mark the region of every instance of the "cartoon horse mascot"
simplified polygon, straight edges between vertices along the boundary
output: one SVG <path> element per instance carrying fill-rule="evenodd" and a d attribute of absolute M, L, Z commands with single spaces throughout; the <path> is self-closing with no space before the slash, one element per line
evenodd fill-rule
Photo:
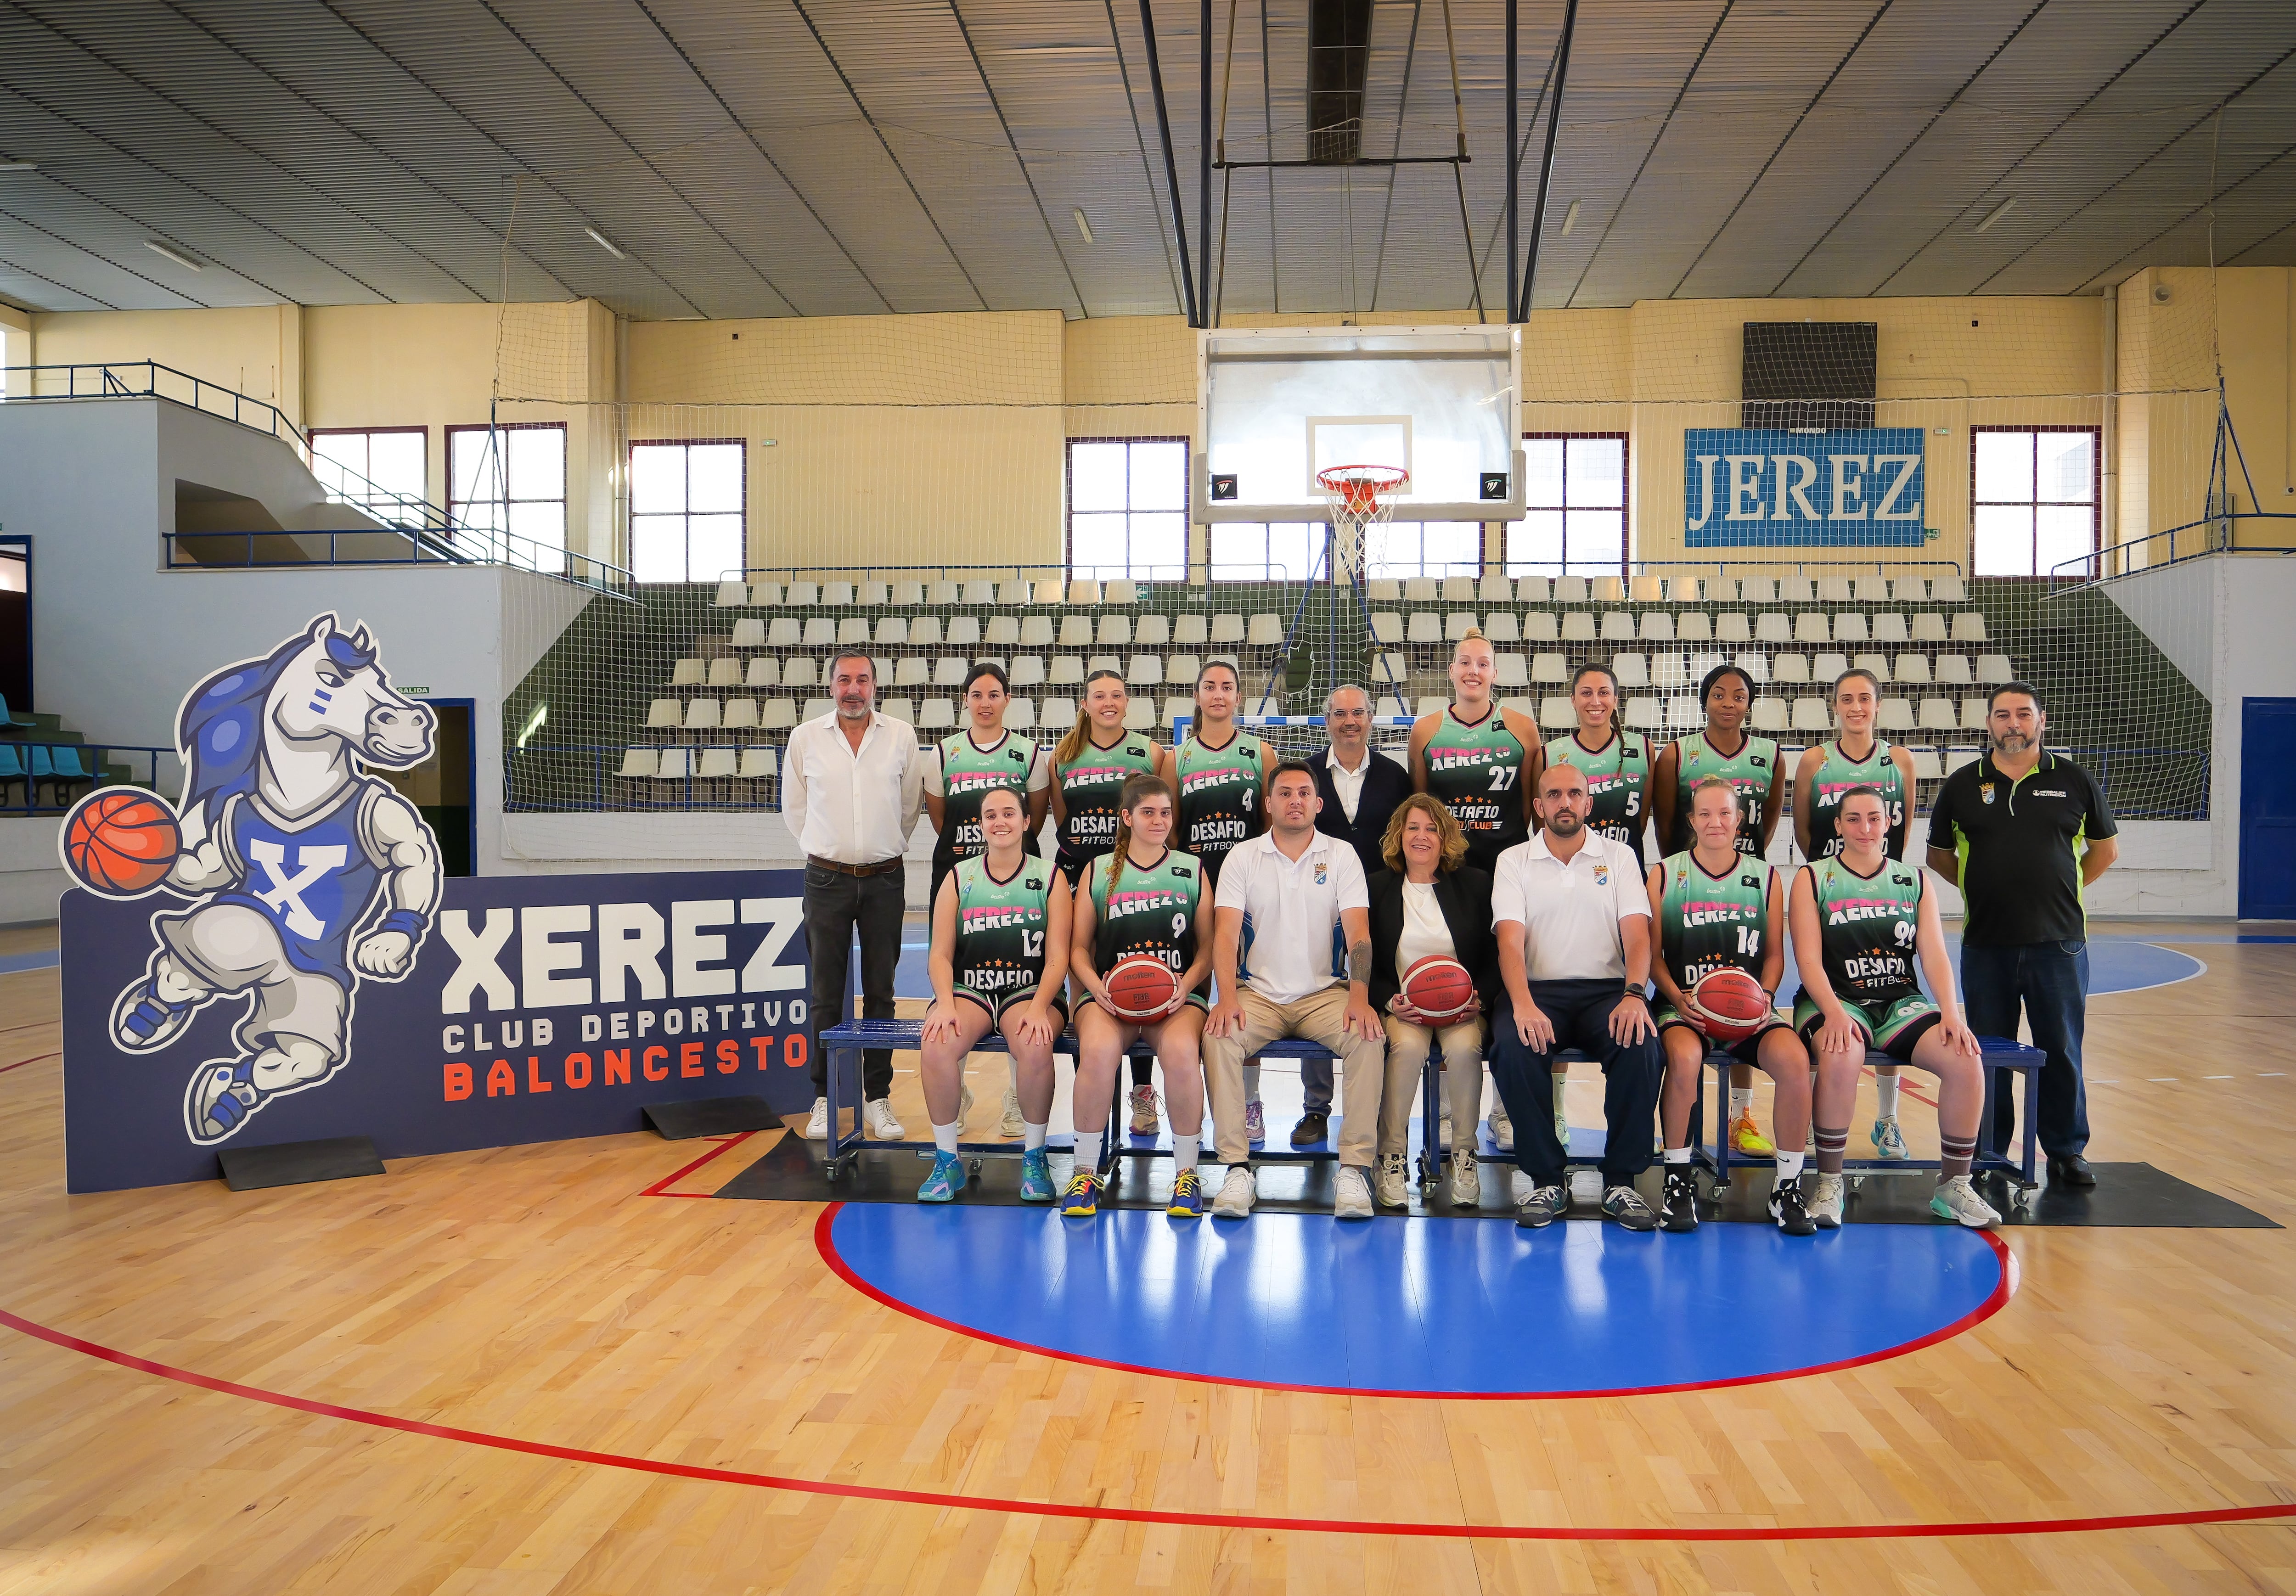
<path fill-rule="evenodd" d="M 113 1042 L 125 1052 L 151 1052 L 168 1047 L 202 1007 L 221 998 L 250 998 L 234 1037 L 239 1056 L 201 1063 L 187 1086 L 184 1117 L 190 1139 L 202 1146 L 223 1142 L 272 1099 L 324 1084 L 345 1062 L 354 990 L 360 978 L 396 981 L 409 973 L 440 897 L 437 841 L 413 806 L 361 765 L 405 770 L 431 757 L 435 718 L 430 709 L 391 691 L 365 626 L 346 635 L 327 613 L 265 658 L 229 666 L 194 687 L 181 708 L 176 741 L 187 764 L 181 812 L 182 848 L 162 885 L 194 904 L 152 917 L 156 945 L 144 977 L 119 994 L 111 1017 Z"/>

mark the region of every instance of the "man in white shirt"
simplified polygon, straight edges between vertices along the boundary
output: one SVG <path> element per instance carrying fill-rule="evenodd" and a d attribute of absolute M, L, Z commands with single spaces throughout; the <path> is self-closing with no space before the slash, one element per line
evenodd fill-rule
<path fill-rule="evenodd" d="M 895 1019 L 894 983 L 905 913 L 906 847 L 922 810 L 924 763 L 913 727 L 875 712 L 873 662 L 866 653 L 847 652 L 832 660 L 829 679 L 833 711 L 794 728 L 781 764 L 784 819 L 807 857 L 804 916 L 812 970 L 811 1013 L 816 1030 L 845 1019 L 850 944 L 858 927 L 864 1018 Z M 869 1049 L 863 1053 L 863 1125 L 872 1140 L 900 1140 L 906 1134 L 890 1109 L 891 1050 Z M 816 1140 L 829 1136 L 825 1054 L 816 1042 L 809 1055 L 816 1097 L 805 1134 Z"/>
<path fill-rule="evenodd" d="M 1247 1217 L 1256 1196 L 1245 1122 L 1244 1061 L 1274 1039 L 1299 1035 L 1340 1054 L 1343 1077 L 1344 1115 L 1334 1213 L 1341 1218 L 1369 1218 L 1385 1054 L 1385 1032 L 1367 997 L 1372 962 L 1365 877 L 1352 848 L 1315 829 L 1320 803 L 1314 773 L 1301 761 L 1276 765 L 1265 789 L 1269 830 L 1229 852 L 1216 893 L 1213 965 L 1220 999 L 1207 1020 L 1205 1068 L 1215 1121 L 1217 1153 L 1228 1170 L 1212 1210 L 1215 1217 Z"/>
<path fill-rule="evenodd" d="M 1518 1224 L 1540 1228 L 1567 1211 L 1566 1150 L 1554 1131 L 1552 1114 L 1553 1053 L 1573 1047 L 1600 1060 L 1605 1076 L 1606 1146 L 1602 1158 L 1603 1215 L 1631 1230 L 1652 1231 L 1656 1216 L 1631 1183 L 1652 1164 L 1653 1123 L 1663 1073 L 1663 1055 L 1645 996 L 1652 952 L 1650 906 L 1639 856 L 1628 847 L 1587 829 L 1591 800 L 1585 775 L 1568 764 L 1546 767 L 1538 778 L 1532 807 L 1542 829 L 1499 855 L 1491 904 L 1505 998 L 1493 1021 L 1492 1075 L 1514 1125 L 1516 1164 L 1531 1188 L 1516 1198 Z"/>

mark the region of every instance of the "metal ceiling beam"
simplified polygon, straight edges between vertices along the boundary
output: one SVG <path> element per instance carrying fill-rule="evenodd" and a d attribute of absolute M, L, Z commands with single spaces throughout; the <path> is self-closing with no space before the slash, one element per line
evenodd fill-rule
<path fill-rule="evenodd" d="M 1200 59 L 1199 129 L 1200 133 L 1199 210 L 1199 261 L 1196 279 L 1208 300 L 1210 291 L 1212 117 L 1211 107 L 1212 61 L 1211 57 L 1212 0 L 1200 0 L 1199 55 Z M 1198 324 L 1209 325 L 1210 317 L 1206 313 Z"/>
<path fill-rule="evenodd" d="M 1554 57 L 1554 90 L 1548 110 L 1548 122 L 1519 299 L 1509 319 L 1518 323 L 1528 319 L 1553 169 L 1578 0 L 1567 0 L 1564 19 Z"/>
<path fill-rule="evenodd" d="M 956 0 L 948 0 L 949 9 L 972 61 L 984 91 L 1004 134 L 1024 182 L 1028 187 L 1048 240 L 1062 266 L 1080 315 L 1089 318 L 1089 310 L 1065 251 L 1046 210 L 1045 205 L 978 52 Z"/>
<path fill-rule="evenodd" d="M 1164 94 L 1152 10 L 1152 0 L 1139 0 L 1152 98 L 1157 115 L 1182 279 L 1184 311 L 1192 328 L 1203 326 L 1195 282 L 1192 274 L 1167 102 Z"/>
<path fill-rule="evenodd" d="M 1140 127 L 1136 102 L 1113 8 L 1113 0 L 1103 0 L 1103 11 L 1109 26 L 1111 48 L 1115 55 L 1125 93 L 1127 110 L 1133 125 L 1143 167 L 1144 183 L 1149 193 L 1151 210 L 1154 210 L 1154 182 L 1152 166 L 1146 146 L 1144 130 Z M 1168 280 L 1177 302 L 1185 308 L 1185 297 L 1182 292 L 1180 273 L 1173 258 L 1170 236 L 1160 225 L 1156 229 L 1160 250 L 1166 260 Z"/>
<path fill-rule="evenodd" d="M 1504 30 L 1506 167 L 1505 205 L 1507 288 L 1506 307 L 1509 323 L 1516 322 L 1513 266 L 1519 246 L 1518 228 L 1520 151 L 1518 134 L 1519 110 L 1519 0 L 1505 0 Z"/>

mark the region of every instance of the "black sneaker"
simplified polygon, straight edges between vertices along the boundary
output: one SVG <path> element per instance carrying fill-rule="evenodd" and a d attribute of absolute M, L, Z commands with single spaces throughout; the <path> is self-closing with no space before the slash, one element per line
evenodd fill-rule
<path fill-rule="evenodd" d="M 1817 1228 L 1816 1222 L 1810 1213 L 1801 1183 L 1798 1180 L 1774 1183 L 1767 1202 L 1768 1211 L 1784 1233 L 1795 1236 L 1813 1235 Z"/>
<path fill-rule="evenodd" d="M 1657 1216 L 1635 1188 L 1630 1185 L 1619 1184 L 1607 1187 L 1602 1199 L 1601 1208 L 1603 1215 L 1630 1231 L 1650 1232 L 1657 1228 Z"/>
<path fill-rule="evenodd" d="M 1680 1233 L 1693 1232 L 1698 1226 L 1695 1179 L 1687 1166 L 1669 1166 L 1666 1171 L 1660 1219 L 1662 1228 L 1670 1232 Z"/>
<path fill-rule="evenodd" d="M 1309 1109 L 1305 1111 L 1292 1131 L 1289 1141 L 1296 1150 L 1323 1144 L 1328 1139 L 1329 1117 L 1325 1111 Z"/>

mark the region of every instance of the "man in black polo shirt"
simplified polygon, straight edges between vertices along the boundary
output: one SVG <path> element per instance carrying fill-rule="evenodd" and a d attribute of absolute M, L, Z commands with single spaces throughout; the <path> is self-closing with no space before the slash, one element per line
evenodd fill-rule
<path fill-rule="evenodd" d="M 2095 1184 L 2083 1154 L 2088 1135 L 2081 1060 L 2088 971 L 2084 893 L 2118 857 L 2117 827 L 2101 787 L 2086 769 L 2042 749 L 2045 716 L 2034 686 L 2017 681 L 1994 690 L 1988 717 L 1992 752 L 1946 779 L 1931 812 L 1928 860 L 1931 868 L 1964 894 L 1961 985 L 1967 1024 L 1978 1034 L 2015 1037 L 2021 1003 L 2035 1044 L 2047 1055 L 2038 1083 L 2038 1131 L 2053 1183 L 2080 1188 Z M 2010 1090 L 1998 1092 L 1993 1131 L 1996 1148 L 2010 1147 L 2015 1112 Z"/>

